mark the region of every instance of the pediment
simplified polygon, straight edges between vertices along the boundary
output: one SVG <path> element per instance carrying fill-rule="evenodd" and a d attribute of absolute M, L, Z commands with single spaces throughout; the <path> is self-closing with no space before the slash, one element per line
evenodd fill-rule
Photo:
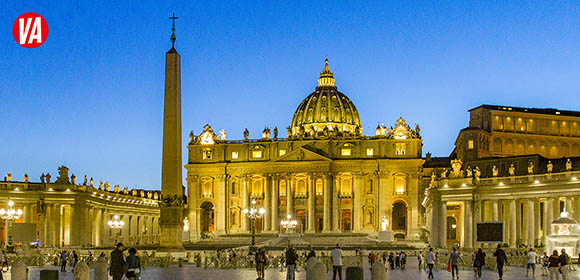
<path fill-rule="evenodd" d="M 331 161 L 331 159 L 317 152 L 311 150 L 305 147 L 300 147 L 300 148 L 292 151 L 283 156 L 276 159 L 273 161 Z"/>

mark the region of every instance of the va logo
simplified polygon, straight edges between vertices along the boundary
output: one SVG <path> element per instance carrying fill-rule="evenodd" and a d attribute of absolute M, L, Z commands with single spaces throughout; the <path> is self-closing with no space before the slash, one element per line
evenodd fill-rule
<path fill-rule="evenodd" d="M 45 19 L 40 15 L 35 13 L 29 12 L 21 15 L 17 18 L 13 25 L 13 36 L 17 43 L 23 47 L 28 48 L 35 48 L 40 46 L 45 42 L 49 32 L 48 25 Z"/>

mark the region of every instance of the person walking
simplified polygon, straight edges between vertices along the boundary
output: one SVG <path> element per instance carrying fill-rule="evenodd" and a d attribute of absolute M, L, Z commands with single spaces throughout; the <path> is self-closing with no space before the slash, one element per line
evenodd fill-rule
<path fill-rule="evenodd" d="M 422 264 L 423 258 L 421 253 L 419 251 L 417 255 L 418 263 L 418 267 L 417 267 L 420 272 L 422 269 Z"/>
<path fill-rule="evenodd" d="M 549 271 L 549 279 L 552 280 L 558 280 L 559 278 L 560 259 L 558 255 L 558 251 L 554 250 L 549 258 L 549 263 L 548 267 Z"/>
<path fill-rule="evenodd" d="M 125 248 L 123 244 L 123 243 L 118 242 L 120 243 L 117 243 L 116 247 L 110 254 L 110 272 L 109 272 L 113 279 L 114 280 L 121 280 L 121 279 L 125 272 L 125 265 L 126 263 L 123 254 L 123 252 Z"/>
<path fill-rule="evenodd" d="M 266 253 L 264 248 L 260 248 L 257 253 L 256 256 L 256 269 L 258 278 L 256 279 L 261 280 L 265 278 L 264 272 L 265 270 L 265 266 L 267 262 L 267 258 Z"/>
<path fill-rule="evenodd" d="M 5 267 L 7 272 L 9 270 L 8 259 L 6 254 L 4 250 L 1 250 L 0 253 L 0 257 L 1 269 L 3 272 Z"/>
<path fill-rule="evenodd" d="M 432 279 L 434 278 L 433 273 L 433 268 L 435 264 L 435 255 L 433 252 L 433 248 L 429 248 L 429 250 L 425 257 L 426 262 L 428 267 L 429 272 L 428 273 L 428 279 Z"/>
<path fill-rule="evenodd" d="M 295 278 L 295 274 L 296 262 L 298 258 L 298 256 L 294 248 L 290 245 L 289 245 L 286 251 L 285 257 L 286 261 L 287 274 L 286 275 L 286 280 L 294 280 Z"/>
<path fill-rule="evenodd" d="M 312 247 L 313 246 L 309 246 L 309 251 L 306 257 L 306 261 L 307 263 L 309 259 L 317 256 L 316 255 L 316 254 Z"/>
<path fill-rule="evenodd" d="M 66 272 L 66 267 L 68 256 L 68 254 L 66 250 L 60 253 L 60 257 L 61 265 L 60 271 L 62 272 Z"/>
<path fill-rule="evenodd" d="M 74 270 L 78 262 L 79 258 L 76 252 L 77 251 L 72 251 L 73 263 L 72 268 L 73 266 L 73 273 L 74 271 Z"/>
<path fill-rule="evenodd" d="M 483 266 L 485 265 L 485 259 L 486 255 L 485 254 L 481 248 L 479 248 L 476 253 L 474 257 L 473 265 L 474 269 L 474 277 L 477 279 L 481 279 Z"/>
<path fill-rule="evenodd" d="M 535 275 L 535 271 L 537 258 L 538 257 L 537 253 L 532 249 L 534 248 L 530 248 L 528 253 L 527 254 L 528 260 L 527 262 L 526 277 L 528 277 L 529 270 L 532 269 L 532 277 L 536 276 Z"/>
<path fill-rule="evenodd" d="M 405 252 L 403 250 L 400 255 L 401 269 L 403 269 L 404 270 L 406 266 L 406 257 L 407 257 Z"/>
<path fill-rule="evenodd" d="M 500 244 L 498 244 L 497 247 L 496 252 L 495 250 L 494 255 L 496 258 L 497 267 L 499 278 L 500 280 L 503 279 L 503 268 L 505 263 L 507 266 L 507 257 L 505 251 L 502 249 Z"/>
<path fill-rule="evenodd" d="M 337 279 L 336 278 L 337 272 L 338 274 L 338 279 L 342 280 L 342 269 L 343 261 L 342 263 L 343 254 L 342 250 L 340 248 L 339 244 L 336 244 L 336 246 L 331 252 L 331 256 L 333 267 L 333 280 Z"/>
<path fill-rule="evenodd" d="M 449 258 L 448 263 L 451 267 L 452 277 L 452 279 L 457 278 L 457 280 L 459 276 L 458 273 L 458 262 L 460 259 L 463 264 L 464 262 L 460 255 L 456 250 L 455 248 L 454 248 Z"/>
<path fill-rule="evenodd" d="M 389 265 L 391 270 L 395 268 L 394 261 L 394 254 L 392 252 L 389 254 L 388 261 Z"/>
<path fill-rule="evenodd" d="M 560 262 L 560 272 L 562 275 L 562 280 L 567 280 L 567 275 L 569 270 L 569 266 L 568 265 L 570 261 L 570 257 L 567 254 L 565 250 L 566 249 L 561 249 Z"/>
<path fill-rule="evenodd" d="M 542 275 L 540 276 L 548 276 L 549 272 L 548 270 L 549 264 L 549 257 L 545 251 L 544 254 L 541 258 L 542 264 Z"/>
<path fill-rule="evenodd" d="M 372 252 L 370 252 L 368 256 L 368 261 L 370 266 L 369 267 L 370 270 L 372 270 L 372 267 L 376 259 L 375 254 Z"/>
<path fill-rule="evenodd" d="M 130 248 L 128 252 L 129 252 L 129 257 L 128 255 L 126 259 L 127 267 L 127 271 L 126 275 L 127 279 L 131 280 L 135 280 L 139 279 L 140 274 L 141 270 L 140 263 L 140 258 L 136 255 L 137 251 L 135 248 Z"/>

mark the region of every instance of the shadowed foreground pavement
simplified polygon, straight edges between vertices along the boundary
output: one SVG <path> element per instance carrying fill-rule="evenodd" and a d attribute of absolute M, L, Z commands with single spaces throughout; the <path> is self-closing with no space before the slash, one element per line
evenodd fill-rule
<path fill-rule="evenodd" d="M 143 280 L 154 279 L 172 280 L 189 279 L 214 279 L 212 280 L 225 279 L 229 280 L 246 279 L 251 280 L 256 279 L 256 274 L 254 270 L 246 269 L 231 270 L 217 269 L 204 269 L 189 265 L 182 267 L 173 267 L 167 268 L 153 267 L 145 269 L 141 276 Z M 426 271 L 417 271 L 417 260 L 410 256 L 406 270 L 388 270 L 386 279 L 405 280 L 412 280 L 427 279 Z M 548 277 L 541 276 L 541 271 L 538 266 L 535 278 L 525 278 L 525 268 L 519 267 L 509 267 L 507 272 L 504 275 L 504 279 L 548 279 Z M 279 269 L 270 269 L 266 271 L 266 280 L 285 280 L 285 271 L 281 273 Z M 465 268 L 460 270 L 460 279 L 474 279 L 473 272 L 470 268 Z M 451 273 L 444 270 L 435 271 L 435 279 L 451 279 Z M 34 280 L 39 279 L 39 273 L 40 269 L 37 267 L 30 267 L 29 279 Z M 497 273 L 493 271 L 485 270 L 482 279 L 498 279 Z M 61 273 L 59 279 L 74 280 L 73 274 L 68 267 L 68 273 Z M 580 280 L 580 269 L 577 271 L 570 271 L 568 279 Z M 296 279 L 302 280 L 306 279 L 306 273 L 302 268 L 296 275 Z M 371 276 L 368 264 L 365 263 L 365 279 L 370 280 Z M 332 279 L 332 271 L 328 272 L 327 279 Z M 4 273 L 4 279 L 10 279 L 9 273 Z M 58 267 L 46 267 L 42 269 L 51 269 L 58 270 Z M 345 279 L 345 269 L 343 269 L 343 279 Z"/>

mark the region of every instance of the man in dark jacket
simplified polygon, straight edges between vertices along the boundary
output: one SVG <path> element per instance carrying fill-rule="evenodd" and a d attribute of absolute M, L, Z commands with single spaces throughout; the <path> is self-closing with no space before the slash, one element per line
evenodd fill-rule
<path fill-rule="evenodd" d="M 115 250 L 112 251 L 110 255 L 110 274 L 113 278 L 113 280 L 119 280 L 121 279 L 125 272 L 125 260 L 123 254 L 124 249 L 125 249 L 123 244 L 122 243 L 118 243 Z"/>
<path fill-rule="evenodd" d="M 507 257 L 505 251 L 502 249 L 500 244 L 497 245 L 497 249 L 494 253 L 495 258 L 496 257 L 497 266 L 499 277 L 500 280 L 501 280 L 503 276 L 503 269 L 504 263 L 507 264 Z"/>
<path fill-rule="evenodd" d="M 295 274 L 296 262 L 298 258 L 298 256 L 294 248 L 290 245 L 289 245 L 286 251 L 285 259 L 286 258 L 287 275 L 286 279 L 289 280 L 294 280 L 295 278 Z"/>

